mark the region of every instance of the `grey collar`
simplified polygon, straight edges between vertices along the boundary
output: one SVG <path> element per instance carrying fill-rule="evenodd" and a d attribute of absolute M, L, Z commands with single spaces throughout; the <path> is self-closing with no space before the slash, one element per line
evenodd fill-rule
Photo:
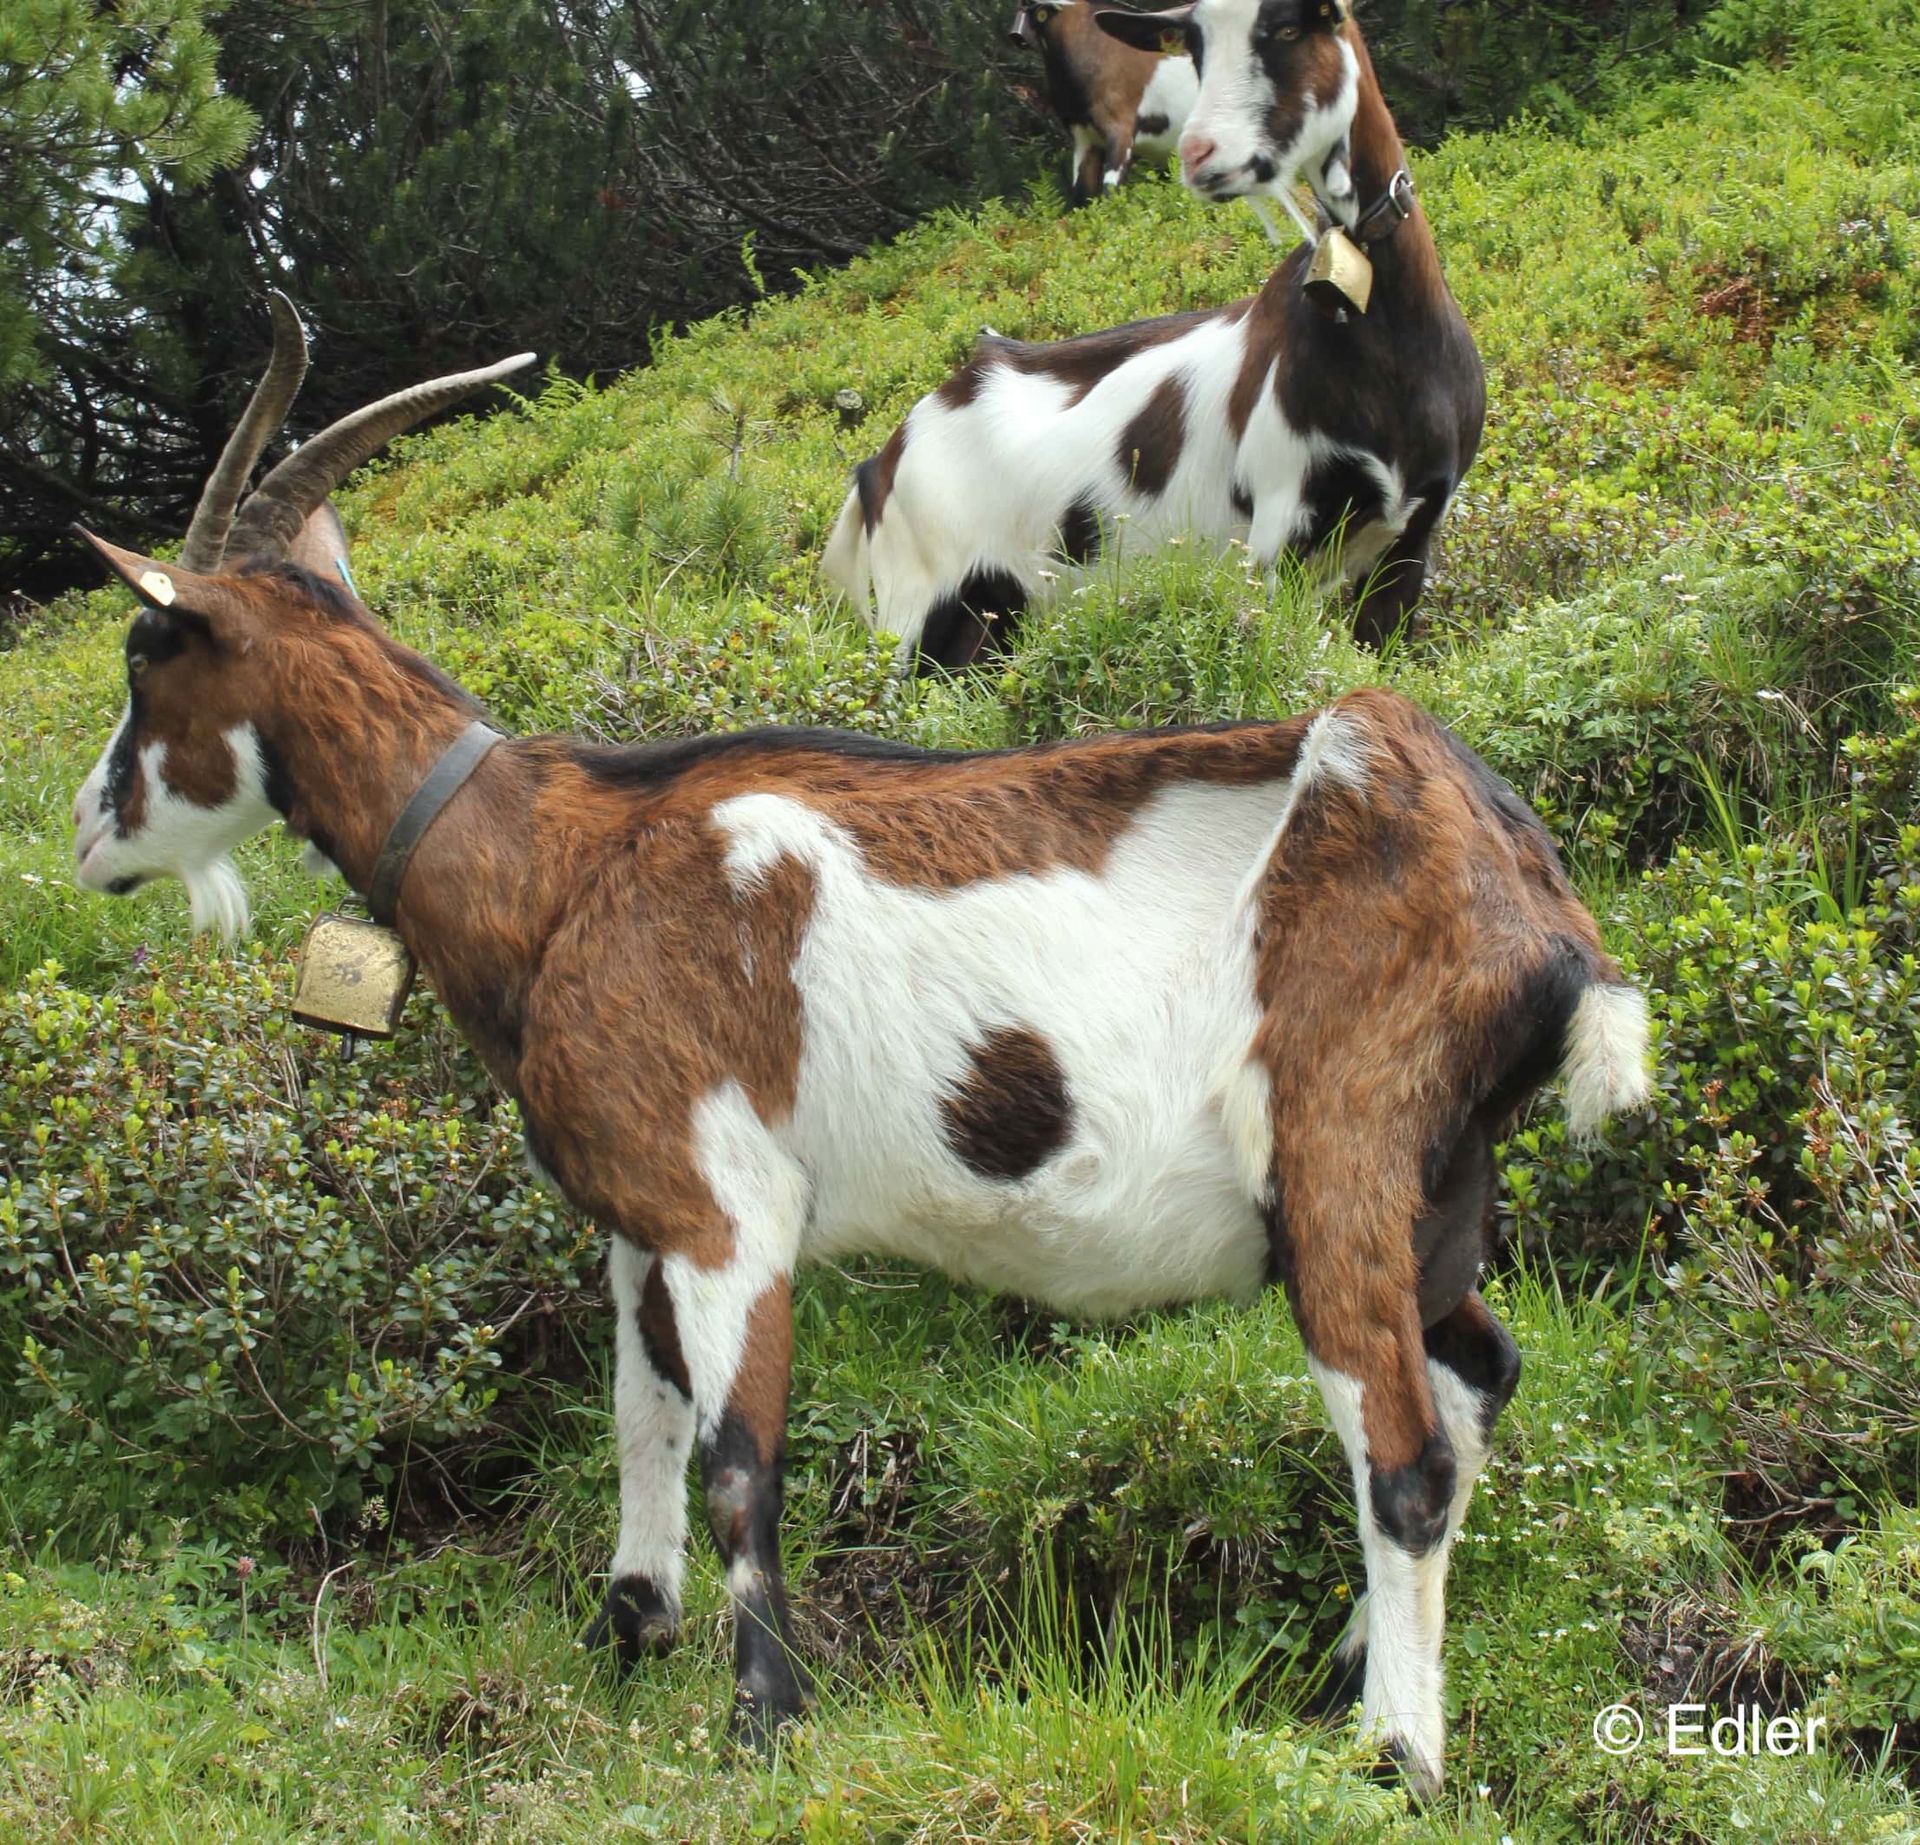
<path fill-rule="evenodd" d="M 366 895 L 369 912 L 375 921 L 390 928 L 393 924 L 399 892 L 412 852 L 447 802 L 459 791 L 492 748 L 503 740 L 501 732 L 476 719 L 443 753 L 398 816 L 384 842 L 370 878 Z"/>

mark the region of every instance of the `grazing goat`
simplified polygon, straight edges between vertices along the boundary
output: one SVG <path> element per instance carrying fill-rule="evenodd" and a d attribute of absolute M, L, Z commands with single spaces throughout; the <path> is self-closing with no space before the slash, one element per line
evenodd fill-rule
<path fill-rule="evenodd" d="M 1125 45 L 1097 25 L 1090 0 L 1022 0 L 1008 32 L 1015 44 L 1042 52 L 1050 103 L 1073 139 L 1071 202 L 1076 208 L 1122 183 L 1137 154 L 1160 160 L 1172 153 L 1192 106 L 1199 83 L 1191 59 L 1164 56 Z"/>
<path fill-rule="evenodd" d="M 607 1594 L 587 1637 L 628 1666 L 675 1636 L 693 1452 L 736 1613 L 736 1723 L 762 1741 L 809 1695 L 791 1640 L 778 1547 L 796 1265 L 873 1250 L 1092 1316 L 1284 1286 L 1353 1473 L 1370 1597 L 1341 1647 L 1369 1729 L 1426 1792 L 1441 1781 L 1443 1592 L 1449 1552 L 1520 1359 L 1477 1292 L 1503 1121 L 1558 1070 L 1576 1131 L 1644 1097 L 1645 1007 L 1608 958 L 1539 821 L 1460 741 L 1400 696 L 1364 690 L 1314 715 L 966 754 L 831 732 L 778 728 L 611 749 L 560 736 L 498 738 L 457 684 L 387 636 L 346 587 L 284 561 L 290 535 L 333 482 L 315 465 L 272 529 L 241 516 L 248 549 L 206 574 L 91 542 L 144 605 L 127 636 L 128 710 L 75 803 L 79 882 L 118 894 L 155 875 L 237 881 L 225 854 L 275 818 L 316 845 L 402 936 L 524 1120 L 531 1152 L 572 1203 L 610 1233 L 621 1517 Z"/>
<path fill-rule="evenodd" d="M 1434 528 L 1477 447 L 1485 404 L 1477 348 L 1447 288 L 1361 35 L 1340 0 L 1201 0 L 1164 14 L 1099 10 L 1100 25 L 1151 46 L 1169 35 L 1189 48 L 1200 71 L 1199 96 L 1180 144 L 1186 185 L 1209 199 L 1275 193 L 1297 213 L 1290 187 L 1303 174 L 1328 215 L 1365 247 L 1375 274 L 1367 311 L 1332 314 L 1303 291 L 1304 248 L 1282 261 L 1257 297 L 1043 345 L 983 335 L 968 363 L 914 407 L 883 448 L 861 465 L 822 559 L 826 577 L 926 663 L 959 668 L 1002 641 L 1028 603 L 1109 547 L 1150 548 L 1181 534 L 1244 540 L 1262 565 L 1291 550 L 1357 586 L 1354 632 L 1375 647 L 1395 631 L 1418 599 Z"/>

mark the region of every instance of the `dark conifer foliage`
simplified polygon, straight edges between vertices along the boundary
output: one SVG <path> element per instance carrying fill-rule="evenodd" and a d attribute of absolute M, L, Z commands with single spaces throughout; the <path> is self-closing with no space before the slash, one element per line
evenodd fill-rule
<path fill-rule="evenodd" d="M 1028 142 L 1042 122 L 1016 91 L 1017 57 L 1002 45 L 1002 0 L 877 0 L 849 7 L 693 0 L 320 0 L 310 5 L 258 0 L 217 16 L 222 88 L 258 114 L 258 142 L 239 165 L 187 185 L 150 173 L 118 210 L 126 257 L 41 324 L 42 375 L 0 396 L 0 443 L 10 454 L 0 588 L 52 589 L 66 577 L 68 522 L 116 508 L 116 530 L 138 540 L 178 529 L 266 346 L 265 287 L 294 294 L 314 333 L 315 364 L 295 417 L 304 430 L 407 379 L 532 347 L 570 374 L 607 373 L 645 362 L 653 329 L 697 318 L 789 281 L 798 268 L 838 262 L 932 208 L 1019 188 L 1033 170 Z"/>
<path fill-rule="evenodd" d="M 220 89 L 259 117 L 257 141 L 224 170 L 129 169 L 118 189 L 116 254 L 77 285 L 44 291 L 36 375 L 0 383 L 0 590 L 45 593 L 73 579 L 78 561 L 64 534 L 74 518 L 106 519 L 133 543 L 178 532 L 267 346 L 264 289 L 278 285 L 298 299 L 314 335 L 315 365 L 296 412 L 296 434 L 404 382 L 531 347 L 569 375 L 606 374 L 646 362 L 652 335 L 789 283 L 800 269 L 839 262 L 929 210 L 1016 190 L 1060 165 L 1061 137 L 1037 96 L 1038 68 L 1006 42 L 1006 0 L 267 0 L 215 13 Z M 1416 137 L 1500 119 L 1532 94 L 1571 110 L 1619 57 L 1668 41 L 1703 0 L 1611 0 L 1578 8 L 1543 0 L 1375 0 L 1368 18 L 1387 82 Z"/>

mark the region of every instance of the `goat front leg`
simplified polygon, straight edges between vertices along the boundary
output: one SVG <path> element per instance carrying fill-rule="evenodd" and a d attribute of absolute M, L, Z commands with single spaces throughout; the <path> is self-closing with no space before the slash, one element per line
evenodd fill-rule
<path fill-rule="evenodd" d="M 1072 129 L 1074 151 L 1070 207 L 1077 208 L 1089 203 L 1101 189 L 1103 169 L 1103 138 L 1089 125 L 1079 125 Z"/>
<path fill-rule="evenodd" d="M 791 1362 L 791 1303 L 788 1281 L 781 1277 L 755 1303 L 739 1368 L 718 1423 L 699 1442 L 708 1524 L 725 1569 L 736 1624 L 734 1732 L 745 1744 L 765 1752 L 780 1726 L 801 1716 L 812 1689 L 794 1644 L 779 1552 L 779 1522 L 784 1495 L 785 1437 Z"/>
<path fill-rule="evenodd" d="M 1354 638 L 1377 652 L 1406 625 L 1423 592 L 1433 534 L 1445 501 L 1424 501 L 1379 562 L 1358 586 L 1353 611 Z"/>
<path fill-rule="evenodd" d="M 688 1377 L 709 1527 L 724 1567 L 735 1620 L 734 1734 L 764 1749 L 782 1724 L 802 1715 L 811 1685 L 795 1655 L 779 1554 L 778 1528 L 784 1489 L 785 1436 L 792 1349 L 790 1278 L 809 1201 L 805 1174 L 777 1145 L 737 1085 L 703 1102 L 695 1120 L 701 1173 L 732 1232 L 726 1249 L 667 1255 L 662 1263 Z"/>
<path fill-rule="evenodd" d="M 694 1411 L 671 1302 L 659 1261 L 616 1233 L 609 1254 L 609 1288 L 616 1315 L 614 1407 L 621 1504 L 620 1528 L 603 1605 L 582 1639 L 588 1649 L 611 1647 L 622 1672 L 672 1644 L 679 1626 L 686 1531 L 686 1470 L 693 1439 Z"/>

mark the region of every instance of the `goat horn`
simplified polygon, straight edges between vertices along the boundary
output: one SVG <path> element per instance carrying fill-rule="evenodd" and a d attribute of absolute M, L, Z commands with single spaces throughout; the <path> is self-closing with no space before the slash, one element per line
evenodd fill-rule
<path fill-rule="evenodd" d="M 304 378 L 308 356 L 304 327 L 291 299 L 276 289 L 267 297 L 273 332 L 272 354 L 267 369 L 254 389 L 242 419 L 232 433 L 202 491 L 178 557 L 183 568 L 209 574 L 220 569 L 241 492 L 264 447 L 280 429 Z"/>
<path fill-rule="evenodd" d="M 285 557 L 308 516 L 354 471 L 394 437 L 457 400 L 533 362 L 536 355 L 528 351 L 487 367 L 443 377 L 396 392 L 333 423 L 276 465 L 261 481 L 237 517 L 229 549 L 235 554 L 275 559 Z"/>

